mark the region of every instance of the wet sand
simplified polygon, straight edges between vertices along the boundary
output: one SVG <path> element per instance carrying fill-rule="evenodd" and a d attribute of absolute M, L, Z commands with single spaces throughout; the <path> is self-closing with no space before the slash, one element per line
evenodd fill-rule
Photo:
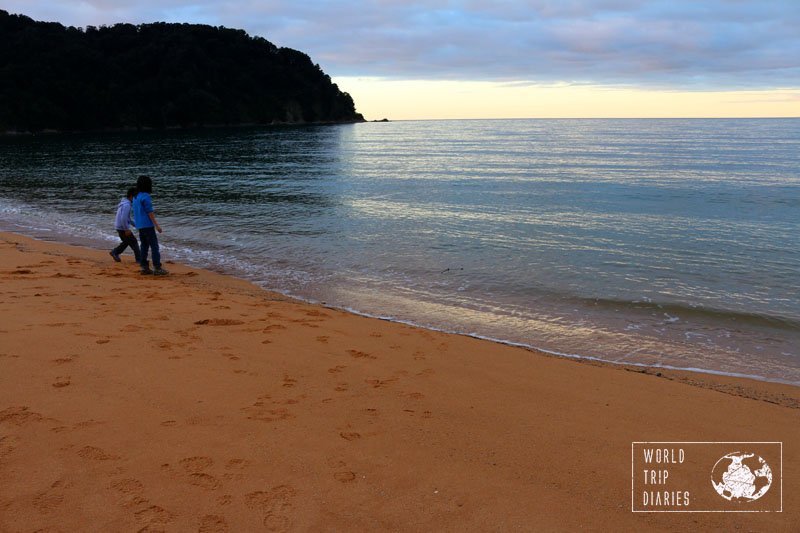
<path fill-rule="evenodd" d="M 642 530 L 725 529 L 795 531 L 800 523 L 800 389 L 786 385 L 695 373 L 635 369 L 569 360 L 481 340 L 415 328 L 294 301 L 241 280 L 180 265 L 165 265 L 174 273 L 166 278 L 141 277 L 129 254 L 115 264 L 107 252 L 38 241 L 5 232 L 0 241 L 0 531 L 104 531 L 409 530 Z M 631 441 L 670 441 L 783 441 L 783 513 L 631 513 Z"/>

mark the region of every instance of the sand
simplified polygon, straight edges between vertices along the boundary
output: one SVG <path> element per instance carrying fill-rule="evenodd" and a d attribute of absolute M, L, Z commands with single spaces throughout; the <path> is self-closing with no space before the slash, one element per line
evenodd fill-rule
<path fill-rule="evenodd" d="M 7 233 L 0 236 L 0 531 L 76 531 L 439 530 L 640 530 L 727 529 L 788 531 L 800 528 L 800 389 L 791 386 L 695 373 L 647 371 L 564 359 L 472 338 L 429 331 L 294 301 L 237 279 L 176 264 L 166 265 L 174 273 L 166 278 L 141 277 L 129 254 L 115 264 L 105 251 L 42 242 Z M 672 441 L 783 441 L 783 513 L 631 513 L 631 442 Z"/>

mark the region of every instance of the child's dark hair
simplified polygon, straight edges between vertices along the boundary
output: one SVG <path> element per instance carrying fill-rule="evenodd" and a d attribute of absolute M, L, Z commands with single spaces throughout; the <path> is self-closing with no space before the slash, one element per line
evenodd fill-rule
<path fill-rule="evenodd" d="M 152 182 L 151 177 L 144 175 L 138 177 L 137 182 L 137 186 L 138 192 L 152 193 Z"/>
<path fill-rule="evenodd" d="M 130 187 L 127 191 L 126 197 L 130 199 L 131 198 L 135 197 L 138 193 L 138 191 L 136 187 Z"/>

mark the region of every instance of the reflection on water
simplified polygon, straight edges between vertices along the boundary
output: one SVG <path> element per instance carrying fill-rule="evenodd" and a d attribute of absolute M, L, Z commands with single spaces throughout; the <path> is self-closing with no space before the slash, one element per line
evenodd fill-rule
<path fill-rule="evenodd" d="M 164 245 L 174 258 L 249 277 L 268 288 L 369 313 L 546 348 L 553 351 L 634 362 L 714 369 L 800 382 L 800 250 L 796 244 L 800 221 L 800 120 L 527 120 L 410 122 L 313 127 L 289 127 L 0 139 L 0 225 L 77 241 L 108 242 L 117 199 L 139 173 L 154 176 L 156 207 L 165 226 Z"/>

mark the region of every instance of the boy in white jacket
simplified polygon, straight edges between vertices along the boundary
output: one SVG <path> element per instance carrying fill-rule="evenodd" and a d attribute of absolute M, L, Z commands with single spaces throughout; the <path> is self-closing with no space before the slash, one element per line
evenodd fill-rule
<path fill-rule="evenodd" d="M 109 253 L 116 263 L 121 261 L 120 256 L 129 245 L 133 251 L 137 265 L 140 260 L 140 251 L 138 241 L 130 229 L 133 225 L 131 219 L 131 214 L 132 200 L 137 194 L 137 188 L 129 188 L 126 197 L 121 199 L 118 205 L 116 214 L 115 227 L 121 240 L 120 244 Z"/>

